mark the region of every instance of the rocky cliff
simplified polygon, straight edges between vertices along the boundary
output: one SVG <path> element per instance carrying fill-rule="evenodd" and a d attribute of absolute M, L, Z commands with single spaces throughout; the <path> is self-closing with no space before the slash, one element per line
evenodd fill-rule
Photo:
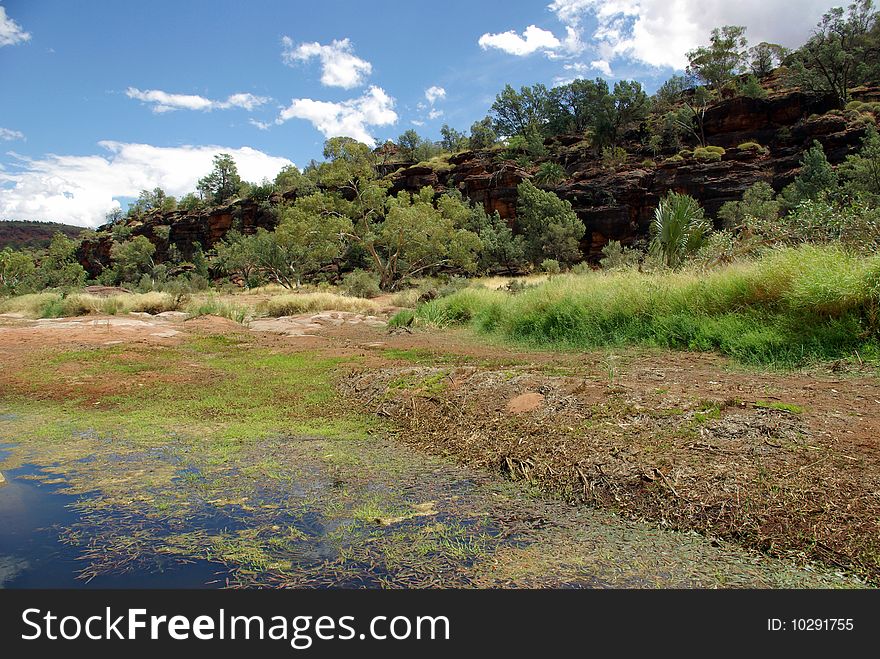
<path fill-rule="evenodd" d="M 155 263 L 161 263 L 167 260 L 174 247 L 184 259 L 189 259 L 198 245 L 205 251 L 209 250 L 232 229 L 248 234 L 255 233 L 258 228 L 273 229 L 276 223 L 275 215 L 267 208 L 253 201 L 245 199 L 236 201 L 226 206 L 199 211 L 151 212 L 140 220 L 128 222 L 128 226 L 132 231 L 132 236 L 145 236 L 156 246 Z M 95 236 L 83 241 L 78 252 L 78 259 L 91 277 L 97 277 L 110 263 L 110 252 L 112 245 L 112 237 L 103 226 Z"/>
<path fill-rule="evenodd" d="M 581 136 L 558 136 L 547 140 L 548 158 L 562 164 L 568 174 L 563 183 L 548 187 L 570 203 L 587 228 L 582 247 L 587 258 L 595 261 L 609 239 L 629 244 L 647 235 L 653 211 L 661 197 L 671 190 L 693 195 L 713 218 L 724 202 L 740 199 L 744 191 L 758 181 L 766 181 L 779 191 L 796 176 L 803 152 L 816 140 L 822 143 L 831 163 L 839 163 L 860 146 L 867 119 L 857 112 L 836 110 L 833 98 L 790 91 L 775 91 L 763 99 L 740 97 L 726 99 L 707 109 L 704 126 L 708 142 L 727 150 L 718 162 L 701 162 L 686 153 L 684 158 L 665 158 L 675 154 L 663 154 L 656 165 L 644 162 L 653 156 L 633 139 L 628 146 L 628 163 L 614 169 L 605 167 Z M 517 184 L 533 176 L 537 167 L 525 168 L 503 157 L 503 150 L 461 152 L 440 163 L 380 165 L 380 174 L 390 177 L 392 194 L 431 186 L 439 193 L 453 188 L 491 213 L 496 211 L 516 228 Z M 154 213 L 130 224 L 133 235 L 144 235 L 157 245 L 156 262 L 165 261 L 172 245 L 186 258 L 196 244 L 209 251 L 232 227 L 246 234 L 261 228 L 272 229 L 277 221 L 270 209 L 248 200 L 241 200 L 221 208 L 197 212 Z M 92 277 L 109 264 L 111 237 L 105 232 L 82 244 L 80 261 Z M 868 101 L 880 98 L 880 88 L 855 90 L 854 98 Z M 748 142 L 759 144 L 761 148 L 738 148 Z M 158 227 L 168 227 L 168 239 Z"/>
<path fill-rule="evenodd" d="M 744 191 L 759 181 L 766 181 L 779 191 L 796 177 L 803 152 L 817 139 L 822 144 L 830 161 L 837 164 L 860 146 L 866 124 L 858 117 L 835 111 L 835 99 L 789 91 L 758 99 L 741 97 L 725 100 L 709 108 L 704 119 L 708 143 L 727 149 L 719 162 L 701 162 L 691 157 L 669 160 L 660 159 L 656 165 L 641 164 L 652 155 L 632 148 L 626 165 L 616 169 L 605 168 L 592 149 L 577 136 L 561 136 L 546 142 L 552 159 L 564 164 L 569 177 L 559 185 L 548 187 L 570 203 L 587 228 L 582 247 L 587 257 L 595 260 L 610 239 L 629 244 L 647 235 L 652 214 L 661 197 L 671 190 L 691 195 L 700 201 L 712 218 L 726 201 L 739 200 Z M 422 165 L 405 168 L 394 175 L 394 190 L 416 190 L 429 184 L 439 191 L 455 187 L 474 202 L 482 203 L 488 212 L 496 211 L 515 226 L 516 214 L 516 185 L 533 174 L 511 161 L 499 159 L 497 152 L 466 152 L 449 158 L 450 170 L 440 173 Z M 857 95 L 869 100 L 878 90 L 864 88 Z M 750 142 L 762 145 L 763 149 L 737 147 Z"/>

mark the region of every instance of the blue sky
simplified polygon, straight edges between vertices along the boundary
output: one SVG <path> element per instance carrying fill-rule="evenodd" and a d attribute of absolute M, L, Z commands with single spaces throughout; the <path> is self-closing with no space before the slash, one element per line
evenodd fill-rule
<path fill-rule="evenodd" d="M 324 139 L 340 133 L 378 144 L 411 128 L 435 140 L 445 122 L 463 131 L 484 115 L 503 85 L 553 84 L 579 77 L 636 78 L 650 91 L 683 65 L 685 51 L 706 41 L 712 26 L 745 23 L 752 43 L 767 40 L 798 46 L 833 1 L 738 0 L 585 0 L 398 2 L 232 0 L 123 2 L 100 0 L 0 0 L 0 219 L 46 219 L 96 227 L 112 207 L 123 206 L 141 189 L 159 186 L 178 196 L 193 189 L 196 180 L 210 169 L 211 157 L 222 150 L 233 154 L 245 179 L 271 178 L 287 163 L 303 166 L 312 158 L 320 159 Z"/>

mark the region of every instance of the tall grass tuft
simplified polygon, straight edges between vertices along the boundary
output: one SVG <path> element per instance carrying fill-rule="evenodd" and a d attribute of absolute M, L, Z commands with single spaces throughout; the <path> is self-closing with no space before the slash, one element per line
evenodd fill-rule
<path fill-rule="evenodd" d="M 189 318 L 194 318 L 202 316 L 211 315 L 222 317 L 243 325 L 248 323 L 254 316 L 254 311 L 252 307 L 240 305 L 222 300 L 215 296 L 208 296 L 194 299 L 190 301 L 185 310 Z"/>
<path fill-rule="evenodd" d="M 806 246 L 773 250 L 757 261 L 742 262 L 709 272 L 695 270 L 646 274 L 633 271 L 560 276 L 513 296 L 505 292 L 472 288 L 421 306 L 416 317 L 426 325 L 467 324 L 481 331 L 531 345 L 576 348 L 638 344 L 693 350 L 718 351 L 748 363 L 794 367 L 811 361 L 840 358 L 868 344 L 878 345 L 877 309 L 880 292 L 880 255 L 864 259 L 832 247 Z"/>

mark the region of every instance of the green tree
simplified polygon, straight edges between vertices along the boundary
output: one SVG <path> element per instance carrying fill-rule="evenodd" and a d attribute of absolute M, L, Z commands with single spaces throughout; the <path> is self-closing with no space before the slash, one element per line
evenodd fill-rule
<path fill-rule="evenodd" d="M 740 86 L 739 91 L 743 96 L 751 98 L 764 98 L 767 96 L 767 92 L 760 83 L 757 76 L 751 73 Z"/>
<path fill-rule="evenodd" d="M 351 221 L 346 217 L 334 214 L 323 214 L 323 200 L 320 195 L 312 195 L 300 199 L 292 206 L 283 208 L 279 215 L 280 221 L 274 232 L 258 231 L 256 249 L 260 265 L 272 280 L 287 288 L 299 287 L 301 283 L 325 266 L 341 256 L 344 246 L 344 236 L 352 231 Z"/>
<path fill-rule="evenodd" d="M 157 187 L 152 190 L 142 190 L 139 195 L 137 200 L 129 207 L 128 214 L 130 217 L 142 215 L 152 211 L 160 211 L 165 212 L 174 210 L 177 206 L 177 200 L 172 196 L 168 196 L 161 187 Z"/>
<path fill-rule="evenodd" d="M 652 240 L 651 251 L 659 256 L 668 268 L 678 268 L 688 256 L 698 252 L 706 236 L 711 230 L 711 225 L 706 221 L 703 210 L 695 199 L 689 195 L 670 192 L 660 203 L 655 211 L 651 227 Z"/>
<path fill-rule="evenodd" d="M 17 295 L 32 290 L 34 282 L 34 274 L 36 267 L 33 259 L 29 254 L 6 247 L 0 253 L 0 294 L 9 295 Z"/>
<path fill-rule="evenodd" d="M 468 204 L 457 190 L 455 190 L 442 196 L 437 204 L 443 215 L 451 219 L 456 227 L 465 229 L 479 236 L 481 245 L 478 262 L 478 271 L 485 272 L 495 270 L 500 267 L 508 272 L 513 272 L 525 264 L 525 243 L 522 235 L 515 235 L 507 221 L 502 219 L 497 211 L 489 215 L 481 204 Z"/>
<path fill-rule="evenodd" d="M 387 179 L 377 179 L 374 156 L 369 147 L 350 138 L 338 137 L 325 141 L 324 156 L 328 159 L 317 168 L 316 175 L 321 187 L 333 191 L 320 193 L 310 203 L 323 205 L 321 212 L 324 217 L 334 215 L 348 218 L 354 226 L 354 233 L 365 236 L 371 225 L 384 217 L 387 193 L 390 183 Z"/>
<path fill-rule="evenodd" d="M 126 283 L 133 283 L 138 281 L 142 274 L 149 274 L 154 266 L 153 258 L 155 247 L 150 240 L 143 236 L 138 236 L 130 240 L 120 243 L 114 243 L 111 249 L 111 258 L 116 281 Z"/>
<path fill-rule="evenodd" d="M 493 127 L 491 118 L 487 117 L 471 125 L 469 143 L 470 148 L 477 150 L 490 148 L 498 142 L 498 137 Z"/>
<path fill-rule="evenodd" d="M 56 232 L 46 253 L 40 261 L 38 275 L 44 287 L 71 288 L 81 287 L 85 282 L 87 274 L 81 265 L 76 259 L 76 250 L 78 243 L 70 239 L 60 232 Z"/>
<path fill-rule="evenodd" d="M 603 98 L 600 105 L 595 109 L 594 138 L 594 144 L 597 148 L 607 146 L 616 146 L 624 128 L 631 124 L 640 122 L 646 118 L 650 109 L 650 100 L 638 82 L 624 80 L 616 82 L 612 93 Z"/>
<path fill-rule="evenodd" d="M 178 201 L 178 208 L 188 212 L 198 210 L 204 207 L 204 202 L 195 193 L 187 193 Z"/>
<path fill-rule="evenodd" d="M 540 190 L 527 180 L 518 185 L 517 222 L 524 239 L 527 259 L 536 266 L 546 259 L 554 259 L 562 264 L 571 265 L 582 258 L 579 242 L 586 232 L 585 226 L 572 209 L 570 202 L 561 199 L 552 192 Z"/>
<path fill-rule="evenodd" d="M 197 188 L 202 198 L 206 201 L 216 204 L 224 204 L 236 196 L 242 184 L 242 180 L 239 175 L 235 161 L 229 154 L 221 153 L 213 157 L 213 168 L 210 173 L 198 181 Z"/>
<path fill-rule="evenodd" d="M 422 139 L 415 130 L 409 129 L 402 134 L 398 138 L 397 144 L 400 150 L 406 159 L 412 161 L 417 161 L 416 152 L 422 141 Z"/>
<path fill-rule="evenodd" d="M 804 155 L 800 163 L 801 167 L 800 172 L 793 182 L 781 191 L 786 209 L 792 209 L 805 200 L 813 200 L 823 193 L 829 193 L 837 190 L 839 186 L 838 175 L 828 161 L 821 143 L 814 141 L 813 145 Z"/>
<path fill-rule="evenodd" d="M 428 160 L 439 154 L 441 150 L 439 146 L 428 140 L 419 136 L 415 130 L 409 129 L 398 138 L 398 146 L 406 159 L 412 161 L 419 162 Z"/>
<path fill-rule="evenodd" d="M 702 146 L 706 146 L 707 142 L 705 131 L 705 117 L 712 100 L 712 93 L 705 87 L 697 87 L 692 95 L 684 97 L 681 107 L 667 113 L 666 118 L 667 124 L 675 127 L 680 133 L 688 135 L 693 138 Z"/>
<path fill-rule="evenodd" d="M 687 72 L 714 90 L 718 90 L 735 77 L 745 67 L 747 60 L 747 40 L 745 36 L 746 27 L 741 26 L 726 26 L 712 30 L 709 46 L 702 46 L 687 53 L 688 63 Z"/>
<path fill-rule="evenodd" d="M 604 79 L 598 78 L 594 80 L 578 79 L 566 85 L 559 86 L 550 90 L 548 100 L 548 131 L 553 134 L 574 133 L 582 133 L 593 127 L 596 123 L 597 115 L 604 111 L 609 95 L 608 83 Z"/>
<path fill-rule="evenodd" d="M 446 124 L 441 127 L 441 147 L 445 150 L 451 153 L 456 153 L 465 150 L 469 147 L 469 140 L 464 134 Z"/>
<path fill-rule="evenodd" d="M 748 50 L 751 72 L 760 79 L 767 76 L 786 59 L 790 51 L 786 48 L 778 44 L 765 42 L 762 42 Z"/>
<path fill-rule="evenodd" d="M 442 267 L 456 267 L 472 273 L 477 267 L 476 259 L 481 246 L 478 236 L 465 228 L 458 227 L 447 211 L 458 210 L 448 206 L 435 207 L 433 203 L 434 191 L 432 187 L 426 187 L 416 194 L 401 193 L 387 200 L 387 213 L 382 221 L 362 226 L 361 230 L 355 227 L 349 238 L 362 246 L 368 255 L 372 268 L 380 276 L 380 285 L 384 291 L 393 289 L 401 279 L 418 274 L 435 271 Z"/>
<path fill-rule="evenodd" d="M 849 92 L 852 87 L 877 74 L 877 13 L 874 9 L 873 0 L 856 0 L 845 10 L 841 7 L 834 7 L 825 13 L 808 42 L 794 53 L 791 69 L 792 83 L 810 91 L 835 94 L 840 107 L 844 107 L 850 98 Z"/>
<path fill-rule="evenodd" d="M 658 88 L 651 100 L 654 112 L 659 113 L 663 113 L 669 111 L 677 105 L 686 91 L 694 87 L 693 81 L 688 77 L 677 75 L 673 75 Z"/>
<path fill-rule="evenodd" d="M 491 109 L 493 128 L 497 134 L 508 137 L 519 135 L 526 135 L 530 132 L 542 132 L 545 125 L 549 119 L 550 98 L 547 88 L 542 83 L 532 87 L 524 86 L 518 92 L 508 84 L 496 97 Z"/>
<path fill-rule="evenodd" d="M 297 196 L 306 196 L 315 192 L 317 189 L 314 179 L 305 175 L 294 165 L 286 165 L 277 175 L 274 182 L 276 189 L 283 194 L 293 193 Z"/>
<path fill-rule="evenodd" d="M 864 197 L 876 205 L 880 205 L 880 135 L 874 125 L 869 125 L 863 138 L 861 150 L 856 154 L 849 155 L 840 168 L 840 173 L 844 183 L 844 189 L 851 198 Z"/>
<path fill-rule="evenodd" d="M 244 282 L 246 288 L 255 287 L 263 283 L 259 276 L 261 265 L 256 246 L 256 236 L 246 236 L 235 230 L 230 230 L 216 247 L 213 263 L 216 268 L 227 275 L 235 275 L 240 277 Z"/>
<path fill-rule="evenodd" d="M 105 214 L 105 223 L 111 225 L 118 223 L 124 219 L 124 214 L 121 208 L 118 207 L 113 209 Z"/>

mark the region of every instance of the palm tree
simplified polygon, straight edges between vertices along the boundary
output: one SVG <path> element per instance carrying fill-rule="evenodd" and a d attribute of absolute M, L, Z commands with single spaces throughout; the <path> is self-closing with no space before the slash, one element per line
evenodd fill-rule
<path fill-rule="evenodd" d="M 687 256 L 697 251 L 712 228 L 709 222 L 705 219 L 703 210 L 695 199 L 689 195 L 670 192 L 660 203 L 655 211 L 651 229 L 652 239 L 651 250 L 661 256 L 665 265 L 673 269 L 679 267 Z"/>

